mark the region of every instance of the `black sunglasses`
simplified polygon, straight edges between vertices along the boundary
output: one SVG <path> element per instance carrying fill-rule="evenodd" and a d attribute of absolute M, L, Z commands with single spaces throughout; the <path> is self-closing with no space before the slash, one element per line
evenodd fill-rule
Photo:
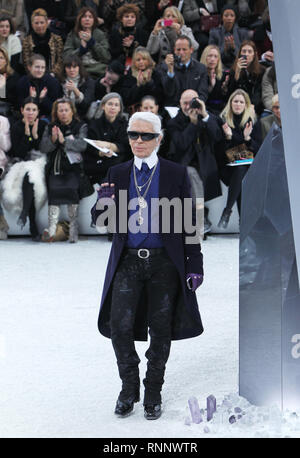
<path fill-rule="evenodd" d="M 160 134 L 158 133 L 144 132 L 128 131 L 128 137 L 133 140 L 137 140 L 139 137 L 143 140 L 141 141 L 150 141 L 159 136 Z"/>

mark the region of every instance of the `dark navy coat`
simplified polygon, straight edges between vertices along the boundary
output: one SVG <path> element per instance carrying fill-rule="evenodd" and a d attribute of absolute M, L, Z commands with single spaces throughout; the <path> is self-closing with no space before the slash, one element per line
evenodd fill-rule
<path fill-rule="evenodd" d="M 161 233 L 162 242 L 170 258 L 176 266 L 180 279 L 180 286 L 177 298 L 172 326 L 172 340 L 176 340 L 194 337 L 200 335 L 203 331 L 202 324 L 195 293 L 191 292 L 186 285 L 186 273 L 203 273 L 203 262 L 200 244 L 185 244 L 185 233 L 174 233 L 174 222 L 171 215 L 170 234 Z M 108 183 L 115 183 L 116 207 L 116 232 L 113 237 L 113 241 L 105 278 L 98 322 L 99 332 L 110 339 L 110 327 L 111 289 L 112 283 L 119 261 L 127 240 L 127 234 L 118 233 L 118 211 L 119 205 L 118 194 L 120 190 L 129 190 L 130 176 L 133 160 L 112 167 L 108 172 Z M 178 197 L 182 199 L 190 197 L 190 185 L 186 168 L 173 162 L 160 158 L 159 197 L 165 197 L 171 199 Z M 142 295 L 137 311 L 134 329 L 134 340 L 147 340 L 147 297 Z M 93 216 L 94 222 L 100 212 L 94 212 Z"/>

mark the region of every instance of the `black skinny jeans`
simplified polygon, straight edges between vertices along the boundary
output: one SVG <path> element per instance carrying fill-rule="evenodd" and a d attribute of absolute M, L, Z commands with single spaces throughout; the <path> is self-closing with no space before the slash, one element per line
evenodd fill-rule
<path fill-rule="evenodd" d="M 240 165 L 238 166 L 226 166 L 220 171 L 220 175 L 222 180 L 228 187 L 228 193 L 226 207 L 228 210 L 232 210 L 234 203 L 237 202 L 238 210 L 240 215 L 241 205 L 241 194 L 242 182 L 249 168 L 249 165 Z"/>

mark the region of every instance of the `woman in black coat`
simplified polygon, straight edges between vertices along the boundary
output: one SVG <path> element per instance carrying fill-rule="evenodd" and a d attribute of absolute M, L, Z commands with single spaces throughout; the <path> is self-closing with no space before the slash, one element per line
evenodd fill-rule
<path fill-rule="evenodd" d="M 75 104 L 77 112 L 80 118 L 84 118 L 89 107 L 95 96 L 95 80 L 89 77 L 82 64 L 81 60 L 77 55 L 65 57 L 63 63 L 63 70 L 60 78 L 64 96 L 72 100 Z"/>
<path fill-rule="evenodd" d="M 39 109 L 36 99 L 29 97 L 24 102 L 21 108 L 22 119 L 12 123 L 10 131 L 11 135 L 11 142 L 12 146 L 9 155 L 13 164 L 2 181 L 2 186 L 3 194 L 2 199 L 5 207 L 9 210 L 20 213 L 17 224 L 23 229 L 29 217 L 29 223 L 30 231 L 33 241 L 39 241 L 40 238 L 38 229 L 35 219 L 36 213 L 42 207 L 46 200 L 47 196 L 45 181 L 45 170 L 46 158 L 40 151 L 40 144 L 44 130 L 46 126 L 46 122 L 39 119 Z"/>
<path fill-rule="evenodd" d="M 134 52 L 132 59 L 132 63 L 131 68 L 122 80 L 122 85 L 120 89 L 120 93 L 125 107 L 128 108 L 132 105 L 138 104 L 145 95 L 153 95 L 161 104 L 162 98 L 162 92 L 161 79 L 159 74 L 155 68 L 155 63 L 147 49 L 139 46 Z"/>
<path fill-rule="evenodd" d="M 28 68 L 28 74 L 20 78 L 17 85 L 17 97 L 19 106 L 21 106 L 25 98 L 29 96 L 39 99 L 40 115 L 43 117 L 50 118 L 53 102 L 62 95 L 62 89 L 57 79 L 46 73 L 46 63 L 45 58 L 41 55 L 37 54 L 30 57 Z"/>
<path fill-rule="evenodd" d="M 133 53 L 136 47 L 141 46 L 146 46 L 148 37 L 148 33 L 146 33 L 143 27 L 139 22 L 139 17 L 140 11 L 137 5 L 131 4 L 126 4 L 117 9 L 117 20 L 119 21 L 112 29 L 110 34 L 109 41 L 112 59 L 118 59 L 128 68 L 130 68 Z"/>
<path fill-rule="evenodd" d="M 128 141 L 127 130 L 127 121 L 123 115 L 123 105 L 121 97 L 118 93 L 110 93 L 103 97 L 101 104 L 103 112 L 99 118 L 89 122 L 88 138 L 96 141 L 97 146 L 105 150 L 103 151 L 99 150 L 92 146 L 89 146 L 85 156 L 84 163 L 85 173 L 89 176 L 91 183 L 101 183 L 106 176 L 109 168 L 114 165 L 129 159 L 131 155 Z"/>
<path fill-rule="evenodd" d="M 239 165 L 229 166 L 230 161 L 227 155 L 234 148 L 239 147 L 244 150 L 243 156 L 246 151 L 255 156 L 259 149 L 261 144 L 261 131 L 259 123 L 256 123 L 256 116 L 251 106 L 251 102 L 247 93 L 241 89 L 237 89 L 230 97 L 218 121 L 219 130 L 215 138 L 217 142 L 215 150 L 221 180 L 228 186 L 228 193 L 227 202 L 217 227 L 226 228 L 229 221 L 234 203 L 237 202 L 239 213 L 241 204 L 241 191 L 242 181 L 248 170 L 251 165 Z"/>
<path fill-rule="evenodd" d="M 208 75 L 208 97 L 206 101 L 206 106 L 208 111 L 215 114 L 219 115 L 223 109 L 226 103 L 227 95 L 227 84 L 229 76 L 229 72 L 222 69 L 222 63 L 221 56 L 219 48 L 215 45 L 208 45 L 203 51 L 200 62 L 206 66 Z"/>
<path fill-rule="evenodd" d="M 51 242 L 55 236 L 60 210 L 60 205 L 66 204 L 68 208 L 68 213 L 70 220 L 69 242 L 78 242 L 78 224 L 77 219 L 80 196 L 80 180 L 82 173 L 82 166 L 83 154 L 86 148 L 87 144 L 84 139 L 87 137 L 87 124 L 83 123 L 77 118 L 75 105 L 69 99 L 63 98 L 55 101 L 52 111 L 52 123 L 48 125 L 45 131 L 40 145 L 41 151 L 48 155 L 46 169 L 46 175 L 48 191 L 49 229 L 43 233 L 43 240 Z"/>
<path fill-rule="evenodd" d="M 242 89 L 248 94 L 257 114 L 259 115 L 263 112 L 262 93 L 262 80 L 265 69 L 259 62 L 256 47 L 254 41 L 246 40 L 241 45 L 239 51 L 229 75 L 228 86 L 228 95 L 232 94 L 237 89 Z"/>

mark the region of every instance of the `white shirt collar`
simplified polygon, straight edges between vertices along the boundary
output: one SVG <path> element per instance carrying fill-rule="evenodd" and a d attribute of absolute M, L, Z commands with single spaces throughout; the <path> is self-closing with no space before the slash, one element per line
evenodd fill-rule
<path fill-rule="evenodd" d="M 150 156 L 147 157 L 142 159 L 137 157 L 138 156 L 134 156 L 134 164 L 140 171 L 141 169 L 143 161 L 144 162 L 148 165 L 149 169 L 152 169 L 154 167 L 158 160 L 157 151 L 156 147 L 152 152 Z"/>
<path fill-rule="evenodd" d="M 191 58 L 187 63 L 180 63 L 180 67 L 181 65 L 183 67 L 184 65 L 187 69 L 188 68 L 191 62 Z"/>

